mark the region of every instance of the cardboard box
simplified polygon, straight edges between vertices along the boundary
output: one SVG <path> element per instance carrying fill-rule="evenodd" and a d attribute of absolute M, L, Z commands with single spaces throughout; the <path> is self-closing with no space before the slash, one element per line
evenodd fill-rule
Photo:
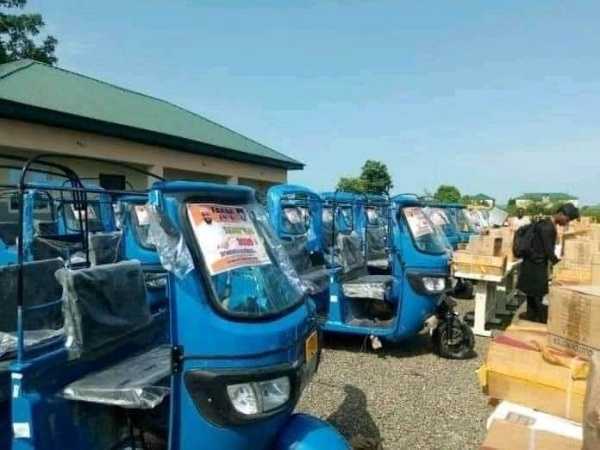
<path fill-rule="evenodd" d="M 527 326 L 527 322 L 520 322 L 519 324 L 509 327 L 503 334 L 495 338 L 490 344 L 485 364 L 478 370 L 480 384 L 492 399 L 506 400 L 557 416 L 580 422 L 582 418 L 587 374 L 589 370 L 589 363 L 566 352 L 548 347 L 548 331 L 538 326 Z"/>
<path fill-rule="evenodd" d="M 592 270 L 594 266 L 591 264 L 581 264 L 575 263 L 564 260 L 553 267 L 553 281 L 563 284 L 574 284 L 587 285 L 594 284 Z M 600 266 L 596 266 L 597 269 L 600 269 Z M 597 272 L 596 274 L 597 278 L 599 275 Z"/>
<path fill-rule="evenodd" d="M 490 429 L 486 438 L 480 449 L 483 450 L 582 450 L 582 441 L 546 431 L 540 431 L 532 429 L 526 425 L 512 422 L 499 420 L 494 422 Z"/>
<path fill-rule="evenodd" d="M 468 273 L 481 275 L 504 276 L 506 269 L 506 264 L 507 260 L 506 256 L 490 256 L 476 255 L 463 251 L 454 251 L 452 259 L 452 267 L 454 272 Z"/>
<path fill-rule="evenodd" d="M 593 246 L 593 241 L 586 238 L 569 238 L 564 241 L 563 248 L 563 260 L 569 262 L 580 264 L 592 264 Z"/>
<path fill-rule="evenodd" d="M 600 350 L 600 286 L 570 285 L 553 285 L 550 290 L 549 305 L 548 331 L 550 335 L 550 344 L 554 347 L 565 350 L 571 351 L 582 357 L 589 358 L 594 350 Z"/>
<path fill-rule="evenodd" d="M 467 252 L 477 255 L 488 256 L 502 256 L 501 248 L 502 250 L 502 237 L 498 236 L 490 235 L 486 235 L 484 236 L 472 236 L 467 246 Z"/>

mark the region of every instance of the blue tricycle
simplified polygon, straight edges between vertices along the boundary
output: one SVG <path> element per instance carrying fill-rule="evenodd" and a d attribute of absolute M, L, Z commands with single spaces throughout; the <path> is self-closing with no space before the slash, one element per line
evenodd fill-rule
<path fill-rule="evenodd" d="M 270 189 L 266 198 L 272 225 L 282 240 L 298 273 L 319 300 L 323 331 L 370 337 L 373 346 L 378 348 L 382 340 L 397 342 L 414 336 L 428 327 L 434 339 L 434 348 L 444 357 L 463 358 L 471 356 L 474 342 L 470 329 L 464 325 L 453 311 L 453 302 L 445 294 L 451 287 L 451 282 L 446 248 L 422 211 L 422 205 L 415 197 L 399 196 L 383 205 L 382 211 L 387 211 L 387 239 L 376 244 L 384 249 L 389 259 L 390 274 L 373 274 L 369 272 L 366 254 L 368 247 L 360 238 L 366 234 L 359 224 L 369 222 L 367 215 L 372 206 L 364 195 L 336 192 L 319 195 L 304 186 L 280 185 Z"/>
<path fill-rule="evenodd" d="M 149 192 L 122 192 L 86 187 L 73 171 L 41 154 L 26 163 L 17 189 L 19 213 L 17 263 L 0 268 L 0 447 L 16 450 L 84 449 L 171 449 L 284 450 L 349 449 L 349 445 L 330 425 L 305 414 L 292 414 L 298 399 L 317 368 L 321 354 L 313 305 L 303 288 L 252 189 L 196 182 L 158 181 Z M 70 207 L 75 220 L 72 229 L 52 235 L 52 240 L 63 243 L 69 250 L 59 256 L 29 251 L 30 259 L 26 258 L 29 200 L 39 188 L 51 193 L 62 208 Z M 109 195 L 116 208 L 102 208 L 104 215 L 116 210 L 119 202 L 128 207 L 128 217 L 112 218 L 116 231 L 95 230 L 91 209 L 96 199 Z M 29 169 L 43 166 L 62 173 L 67 182 L 50 187 L 24 181 Z M 98 232 L 119 235 L 110 254 L 116 261 L 100 260 L 89 239 Z M 155 273 L 159 264 L 163 281 L 147 276 L 147 272 Z"/>

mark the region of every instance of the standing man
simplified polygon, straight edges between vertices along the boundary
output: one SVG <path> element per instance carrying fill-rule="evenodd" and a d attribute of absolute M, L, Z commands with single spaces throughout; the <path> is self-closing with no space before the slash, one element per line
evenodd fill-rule
<path fill-rule="evenodd" d="M 564 226 L 579 217 L 579 210 L 570 202 L 560 207 L 552 217 L 533 222 L 530 226 L 533 227 L 532 231 L 531 248 L 523 258 L 517 288 L 527 295 L 527 320 L 543 323 L 547 323 L 547 308 L 543 303 L 544 296 L 548 294 L 549 272 L 549 263 L 556 264 L 559 260 L 555 254 L 555 248 L 557 236 L 556 225 Z"/>

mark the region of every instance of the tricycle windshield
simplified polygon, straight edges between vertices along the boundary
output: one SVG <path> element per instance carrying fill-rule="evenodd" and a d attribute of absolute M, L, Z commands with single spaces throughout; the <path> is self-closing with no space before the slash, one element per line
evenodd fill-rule
<path fill-rule="evenodd" d="M 402 211 L 406 220 L 411 235 L 418 250 L 426 253 L 441 254 L 446 251 L 446 244 L 430 221 L 421 207 L 404 207 Z"/>
<path fill-rule="evenodd" d="M 305 234 L 308 230 L 310 223 L 310 213 L 308 207 L 296 206 L 284 206 L 282 209 L 282 227 L 284 232 L 288 234 L 299 235 Z"/>
<path fill-rule="evenodd" d="M 192 228 L 196 246 L 201 253 L 220 309 L 233 315 L 251 318 L 259 318 L 280 313 L 300 303 L 305 297 L 300 287 L 301 282 L 291 267 L 282 247 L 270 226 L 264 209 L 257 204 L 247 205 L 226 205 L 203 203 L 187 203 L 187 214 Z"/>

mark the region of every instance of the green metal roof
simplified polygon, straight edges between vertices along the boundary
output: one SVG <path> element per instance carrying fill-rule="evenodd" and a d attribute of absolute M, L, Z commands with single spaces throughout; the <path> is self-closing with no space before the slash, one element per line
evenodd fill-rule
<path fill-rule="evenodd" d="M 24 60 L 0 65 L 0 116 L 26 120 L 120 137 L 149 144 L 164 146 L 183 151 L 290 169 L 302 169 L 304 165 L 300 162 L 199 115 L 168 102 L 126 89 L 73 72 L 30 60 Z"/>

